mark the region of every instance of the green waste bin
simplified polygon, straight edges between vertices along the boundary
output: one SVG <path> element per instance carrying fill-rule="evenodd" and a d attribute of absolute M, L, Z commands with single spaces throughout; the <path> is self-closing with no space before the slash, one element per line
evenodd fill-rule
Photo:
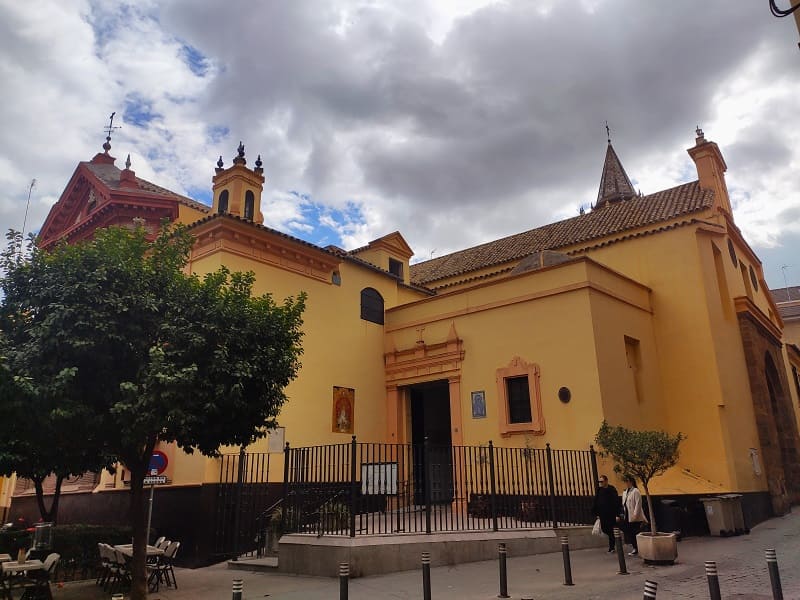
<path fill-rule="evenodd" d="M 703 503 L 709 530 L 711 535 L 725 537 L 732 535 L 734 530 L 733 517 L 726 500 L 716 496 L 699 499 Z"/>

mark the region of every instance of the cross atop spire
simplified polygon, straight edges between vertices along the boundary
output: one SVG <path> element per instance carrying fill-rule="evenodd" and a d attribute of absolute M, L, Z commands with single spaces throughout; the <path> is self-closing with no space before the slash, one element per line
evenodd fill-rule
<path fill-rule="evenodd" d="M 624 169 L 611 143 L 609 132 L 608 139 L 608 143 L 597 200 L 594 208 L 596 209 L 606 204 L 629 199 L 635 197 L 636 193 L 631 182 Z"/>
<path fill-rule="evenodd" d="M 605 122 L 605 127 L 607 134 L 607 140 L 609 145 L 611 144 L 610 131 L 610 130 L 607 119 Z"/>
<path fill-rule="evenodd" d="M 102 146 L 107 155 L 111 148 L 110 140 L 111 142 L 111 136 L 114 130 L 118 129 L 122 126 L 113 126 L 113 120 L 116 113 L 113 111 L 110 116 L 109 125 L 104 128 L 104 130 L 107 134 L 106 138 L 106 142 Z"/>

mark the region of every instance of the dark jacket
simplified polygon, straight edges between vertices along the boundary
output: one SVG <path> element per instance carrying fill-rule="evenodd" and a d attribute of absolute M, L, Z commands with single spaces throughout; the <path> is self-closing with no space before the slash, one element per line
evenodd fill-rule
<path fill-rule="evenodd" d="M 609 484 L 607 487 L 598 486 L 595 497 L 592 510 L 594 515 L 607 519 L 615 518 L 621 514 L 622 507 L 621 500 L 615 487 Z"/>

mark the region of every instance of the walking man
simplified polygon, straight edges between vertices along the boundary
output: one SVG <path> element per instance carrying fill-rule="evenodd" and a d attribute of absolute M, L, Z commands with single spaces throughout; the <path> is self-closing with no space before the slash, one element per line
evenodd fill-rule
<path fill-rule="evenodd" d="M 615 540 L 613 531 L 618 517 L 621 513 L 621 501 L 615 486 L 609 484 L 607 475 L 601 475 L 599 479 L 593 506 L 593 513 L 595 517 L 600 519 L 601 529 L 609 538 L 608 553 L 615 551 Z"/>

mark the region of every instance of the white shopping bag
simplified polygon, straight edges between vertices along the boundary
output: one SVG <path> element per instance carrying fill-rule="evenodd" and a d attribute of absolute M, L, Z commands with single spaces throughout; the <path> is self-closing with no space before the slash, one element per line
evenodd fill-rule
<path fill-rule="evenodd" d="M 592 535 L 598 536 L 602 535 L 601 523 L 599 518 L 597 518 L 594 524 L 592 531 Z"/>

